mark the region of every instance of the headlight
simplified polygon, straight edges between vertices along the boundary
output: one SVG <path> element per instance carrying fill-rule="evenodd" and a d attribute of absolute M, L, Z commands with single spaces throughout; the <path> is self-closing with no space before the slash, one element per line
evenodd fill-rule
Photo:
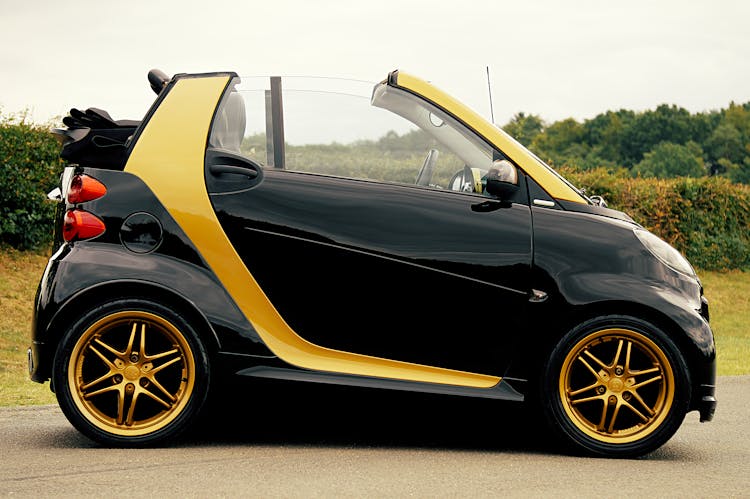
<path fill-rule="evenodd" d="M 634 229 L 634 233 L 647 249 L 658 259 L 664 264 L 677 271 L 692 277 L 696 276 L 694 269 L 685 257 L 677 250 L 654 234 L 642 229 Z"/>

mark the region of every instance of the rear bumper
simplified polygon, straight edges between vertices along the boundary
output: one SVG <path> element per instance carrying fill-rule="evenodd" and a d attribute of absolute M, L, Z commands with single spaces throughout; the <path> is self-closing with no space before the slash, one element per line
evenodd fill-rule
<path fill-rule="evenodd" d="M 49 377 L 46 373 L 42 373 L 39 369 L 40 363 L 41 351 L 43 348 L 43 344 L 33 341 L 27 351 L 29 376 L 31 380 L 39 383 L 43 383 L 49 379 Z"/>
<path fill-rule="evenodd" d="M 51 290 L 58 264 L 65 247 L 61 247 L 52 255 L 47 263 L 36 292 L 31 325 L 31 340 L 27 355 L 29 374 L 31 380 L 42 384 L 50 378 L 52 354 L 47 347 L 46 336 L 46 328 L 49 318 L 46 308 L 50 300 Z"/>

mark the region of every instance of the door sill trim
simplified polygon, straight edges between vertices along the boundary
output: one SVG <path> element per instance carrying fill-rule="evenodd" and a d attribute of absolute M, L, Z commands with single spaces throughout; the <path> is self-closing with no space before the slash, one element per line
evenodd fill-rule
<path fill-rule="evenodd" d="M 261 366 L 256 366 L 238 371 L 238 375 L 250 377 L 277 379 L 338 385 L 388 389 L 461 396 L 497 399 L 522 402 L 525 397 L 513 388 L 510 384 L 501 379 L 496 385 L 488 388 L 480 388 L 452 385 L 401 380 L 306 370 Z"/>

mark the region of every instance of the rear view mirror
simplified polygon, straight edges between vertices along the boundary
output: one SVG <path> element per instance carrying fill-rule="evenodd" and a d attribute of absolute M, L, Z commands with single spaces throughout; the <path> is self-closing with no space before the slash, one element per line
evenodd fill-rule
<path fill-rule="evenodd" d="M 512 196 L 518 188 L 518 172 L 516 167 L 507 160 L 499 160 L 493 162 L 492 166 L 489 170 L 486 177 L 486 191 L 487 193 L 500 199 L 506 199 Z"/>

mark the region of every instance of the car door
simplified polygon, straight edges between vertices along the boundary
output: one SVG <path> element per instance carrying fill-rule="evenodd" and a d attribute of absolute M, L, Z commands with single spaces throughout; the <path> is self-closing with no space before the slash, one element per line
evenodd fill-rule
<path fill-rule="evenodd" d="M 493 375 L 503 374 L 513 354 L 515 338 L 524 332 L 531 254 L 531 226 L 528 202 L 502 203 L 474 194 L 289 171 L 258 167 L 239 157 L 209 151 L 205 166 L 210 198 L 221 226 L 248 270 L 286 322 L 301 338 L 321 347 L 399 361 Z M 258 172 L 245 176 L 240 169 L 216 168 L 231 162 Z"/>

